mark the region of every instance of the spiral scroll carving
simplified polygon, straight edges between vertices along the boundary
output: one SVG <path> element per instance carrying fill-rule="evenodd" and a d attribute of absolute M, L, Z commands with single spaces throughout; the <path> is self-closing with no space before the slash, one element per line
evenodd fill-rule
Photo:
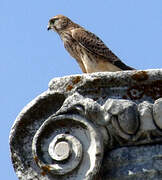
<path fill-rule="evenodd" d="M 33 157 L 36 161 L 37 165 L 41 168 L 44 173 L 55 175 L 65 175 L 71 172 L 74 172 L 75 168 L 81 176 L 80 180 L 81 179 L 87 178 L 87 180 L 89 176 L 95 176 L 97 172 L 96 170 L 100 168 L 100 166 L 103 154 L 103 144 L 102 139 L 98 131 L 93 124 L 89 122 L 81 116 L 73 115 L 60 115 L 58 116 L 52 116 L 45 121 L 36 133 L 33 139 L 32 152 L 33 150 Z M 82 161 L 87 164 L 89 171 L 85 176 L 82 165 L 81 166 Z"/>

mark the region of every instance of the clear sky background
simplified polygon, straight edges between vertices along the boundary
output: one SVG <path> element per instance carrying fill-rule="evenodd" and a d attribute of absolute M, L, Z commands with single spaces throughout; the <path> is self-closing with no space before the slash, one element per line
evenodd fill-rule
<path fill-rule="evenodd" d="M 127 64 L 137 69 L 145 69 L 162 68 L 162 0 L 101 0 L 97 1 L 87 0 L 30 0 L 26 1 L 20 0 L 1 0 L 0 3 L 0 88 L 0 108 L 1 120 L 0 141 L 1 145 L 0 150 L 1 172 L 0 179 L 11 180 L 18 180 L 13 169 L 10 158 L 8 140 L 10 129 L 16 117 L 23 107 L 38 95 L 48 89 L 48 82 L 53 78 L 68 75 L 82 73 L 74 59 L 65 51 L 62 43 L 58 35 L 54 32 L 47 32 L 47 25 L 49 18 L 58 14 L 66 15 L 79 24 L 98 35 L 113 52 Z"/>

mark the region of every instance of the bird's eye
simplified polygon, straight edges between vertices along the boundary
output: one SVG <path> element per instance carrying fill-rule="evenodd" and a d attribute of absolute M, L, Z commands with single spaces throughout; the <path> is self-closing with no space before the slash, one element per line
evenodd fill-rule
<path fill-rule="evenodd" d="M 50 20 L 50 24 L 54 24 L 57 20 L 60 20 L 57 18 L 52 19 Z"/>
<path fill-rule="evenodd" d="M 53 18 L 51 21 L 50 19 L 50 24 L 54 24 L 55 20 Z"/>

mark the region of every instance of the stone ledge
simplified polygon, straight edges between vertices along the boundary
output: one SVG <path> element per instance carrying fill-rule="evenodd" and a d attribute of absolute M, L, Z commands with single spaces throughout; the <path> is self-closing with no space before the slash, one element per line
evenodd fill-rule
<path fill-rule="evenodd" d="M 161 179 L 162 170 L 162 155 L 158 152 L 161 148 L 162 134 L 162 70 L 156 70 L 116 72 L 112 73 L 108 72 L 78 75 L 69 76 L 60 78 L 54 78 L 49 84 L 49 89 L 45 92 L 37 97 L 24 108 L 18 116 L 11 130 L 10 139 L 11 156 L 14 167 L 19 179 L 26 180 L 30 179 L 37 180 L 57 180 L 61 179 L 78 180 L 94 180 L 92 179 L 113 180 L 122 176 L 122 180 L 133 179 L 141 180 L 146 179 Z"/>

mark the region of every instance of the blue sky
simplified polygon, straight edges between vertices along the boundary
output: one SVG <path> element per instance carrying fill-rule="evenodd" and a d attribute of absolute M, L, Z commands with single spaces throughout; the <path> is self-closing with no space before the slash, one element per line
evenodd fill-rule
<path fill-rule="evenodd" d="M 48 19 L 55 15 L 60 14 L 66 15 L 79 24 L 98 35 L 113 52 L 127 64 L 138 69 L 150 69 L 162 67 L 162 0 L 110 0 L 90 1 L 58 0 L 59 1 L 49 0 L 45 1 L 41 0 L 30 0 L 26 1 L 18 0 L 1 0 L 0 5 L 0 75 L 1 89 L 0 93 L 1 107 L 1 120 L 0 143 L 1 141 L 0 158 L 2 167 L 1 170 L 1 179 L 16 180 L 17 178 L 12 167 L 9 155 L 9 151 L 8 138 L 11 127 L 16 117 L 23 107 L 34 98 L 48 88 L 48 82 L 53 78 L 73 74 L 82 73 L 77 64 L 64 49 L 62 42 L 56 33 L 47 31 L 47 27 Z"/>

